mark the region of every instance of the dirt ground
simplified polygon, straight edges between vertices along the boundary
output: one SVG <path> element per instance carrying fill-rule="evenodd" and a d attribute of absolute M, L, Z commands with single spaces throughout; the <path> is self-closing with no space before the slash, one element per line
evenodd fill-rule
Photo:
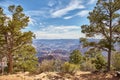
<path fill-rule="evenodd" d="M 0 76 L 0 80 L 120 80 L 120 78 L 118 77 L 116 77 L 115 73 L 112 72 L 108 73 L 95 73 L 87 72 L 79 71 L 77 72 L 73 75 L 65 73 L 51 72 L 46 72 L 36 75 L 30 75 L 29 72 L 25 72 L 25 73 L 20 72 L 16 74 L 8 75 L 2 75 Z"/>

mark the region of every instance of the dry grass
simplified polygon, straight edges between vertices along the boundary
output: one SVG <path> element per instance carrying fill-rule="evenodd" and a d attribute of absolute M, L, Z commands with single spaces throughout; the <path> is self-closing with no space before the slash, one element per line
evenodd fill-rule
<path fill-rule="evenodd" d="M 4 75 L 0 76 L 0 80 L 120 80 L 118 77 L 116 77 L 114 72 L 104 73 L 94 73 L 94 74 L 90 72 L 87 72 L 79 71 L 77 72 L 73 75 L 65 73 L 51 72 L 46 72 L 36 75 L 29 75 L 29 73 L 28 72 L 24 73 L 20 73 L 22 72 L 16 74 L 8 75 Z"/>

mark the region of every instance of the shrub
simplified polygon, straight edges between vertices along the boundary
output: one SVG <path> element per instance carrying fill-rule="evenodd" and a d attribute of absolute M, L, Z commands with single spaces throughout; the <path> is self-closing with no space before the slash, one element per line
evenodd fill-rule
<path fill-rule="evenodd" d="M 54 61 L 52 60 L 43 60 L 39 65 L 38 70 L 37 68 L 37 73 L 47 72 L 52 71 L 54 71 Z"/>
<path fill-rule="evenodd" d="M 65 73 L 68 73 L 73 74 L 78 70 L 79 70 L 80 65 L 79 67 L 79 65 L 72 64 L 68 62 L 65 62 L 62 66 L 62 67 L 61 71 Z"/>
<path fill-rule="evenodd" d="M 70 58 L 69 62 L 75 64 L 80 64 L 82 61 L 82 55 L 79 50 L 74 50 L 70 55 L 69 60 Z"/>
<path fill-rule="evenodd" d="M 106 66 L 106 61 L 103 55 L 102 56 L 102 52 L 94 48 L 93 48 L 89 49 L 89 50 L 85 52 L 84 59 L 84 63 L 81 64 L 83 65 L 81 65 L 83 69 L 93 71 L 97 71 L 95 70 L 99 71 L 103 70 L 101 71 L 105 70 Z"/>
<path fill-rule="evenodd" d="M 112 65 L 115 70 L 119 70 L 120 72 L 120 53 L 114 53 L 112 56 Z"/>
<path fill-rule="evenodd" d="M 36 73 L 48 72 L 53 71 L 58 71 L 59 72 L 61 68 L 62 62 L 61 60 L 43 60 L 39 65 L 37 70 Z"/>
<path fill-rule="evenodd" d="M 61 67 L 64 62 L 58 59 L 56 60 L 54 60 L 54 71 L 60 72 Z"/>
<path fill-rule="evenodd" d="M 106 63 L 105 59 L 102 54 L 97 53 L 99 54 L 96 55 L 96 59 L 95 57 L 92 61 L 93 64 L 95 64 L 96 71 L 97 70 L 99 71 L 105 69 L 106 67 Z"/>
<path fill-rule="evenodd" d="M 95 64 L 93 64 L 91 59 L 86 59 L 88 60 L 83 60 L 85 61 L 81 64 L 80 69 L 84 71 L 94 71 L 95 69 Z"/>

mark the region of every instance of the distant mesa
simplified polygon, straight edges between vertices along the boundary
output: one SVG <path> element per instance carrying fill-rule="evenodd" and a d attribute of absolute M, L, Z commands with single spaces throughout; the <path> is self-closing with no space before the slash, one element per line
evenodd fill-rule
<path fill-rule="evenodd" d="M 82 46 L 80 42 L 79 44 L 79 39 L 49 39 L 51 40 L 47 39 L 37 39 L 33 41 L 33 45 L 34 45 L 37 51 L 37 57 L 39 57 L 39 62 L 40 62 L 45 59 L 49 60 L 54 59 L 60 59 L 64 61 L 68 60 L 70 58 L 68 58 L 71 52 L 76 49 L 83 53 L 84 55 L 84 52 L 89 48 L 82 48 Z M 89 39 L 90 42 L 94 41 L 98 42 L 100 40 L 98 39 Z M 120 50 L 117 44 L 115 44 L 115 48 L 118 50 Z"/>

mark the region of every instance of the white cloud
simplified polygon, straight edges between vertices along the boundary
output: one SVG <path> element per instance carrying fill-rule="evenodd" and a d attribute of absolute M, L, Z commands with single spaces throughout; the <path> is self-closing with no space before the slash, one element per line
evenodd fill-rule
<path fill-rule="evenodd" d="M 29 20 L 29 25 L 35 26 L 37 23 L 38 22 L 34 19 L 30 17 L 29 18 L 30 22 Z"/>
<path fill-rule="evenodd" d="M 89 0 L 88 4 L 92 4 L 96 3 L 97 0 Z"/>
<path fill-rule="evenodd" d="M 42 24 L 41 23 L 39 24 L 39 22 L 37 20 L 41 17 L 47 18 L 46 14 L 48 13 L 46 11 L 38 10 L 32 10 L 30 11 L 25 11 L 25 13 L 28 17 L 29 15 L 30 22 L 29 20 L 29 25 L 30 25 L 34 26 L 38 24 L 41 26 Z"/>
<path fill-rule="evenodd" d="M 51 25 L 47 27 L 45 27 L 42 29 L 40 30 L 43 31 L 53 33 L 61 33 L 62 32 L 63 33 L 71 31 L 72 33 L 73 29 L 75 31 L 76 30 L 80 30 L 80 27 L 78 26 L 57 26 Z"/>
<path fill-rule="evenodd" d="M 81 16 L 79 17 L 83 17 L 87 16 L 90 11 L 88 10 L 84 10 L 79 12 L 75 15 Z"/>
<path fill-rule="evenodd" d="M 78 26 L 56 26 L 56 27 L 52 25 L 53 26 L 50 26 L 41 30 L 33 32 L 35 33 L 33 34 L 35 34 L 37 39 L 78 39 L 82 37 L 86 37 L 85 34 L 81 33 L 81 28 Z M 101 36 L 95 35 L 97 36 L 91 38 L 96 39 L 100 39 L 103 37 Z M 73 31 L 70 31 L 71 30 Z M 60 31 L 62 32 L 59 32 Z"/>
<path fill-rule="evenodd" d="M 56 1 L 49 1 L 48 4 L 48 6 L 52 7 L 53 6 L 56 4 Z"/>
<path fill-rule="evenodd" d="M 77 0 L 71 0 L 71 1 L 68 6 L 64 7 L 66 8 L 59 9 L 53 12 L 51 13 L 53 14 L 51 14 L 53 18 L 61 17 L 61 16 L 65 15 L 70 11 L 72 10 L 85 8 L 81 3 L 81 1 Z"/>
<path fill-rule="evenodd" d="M 64 19 L 70 19 L 74 17 L 72 16 L 68 16 L 64 17 Z"/>
<path fill-rule="evenodd" d="M 90 11 L 91 10 L 83 10 L 74 15 L 70 16 L 67 16 L 63 18 L 65 19 L 70 19 L 77 16 L 84 17 L 86 17 Z"/>
<path fill-rule="evenodd" d="M 78 26 L 56 26 L 50 25 L 52 26 L 47 26 L 49 27 L 44 28 L 40 31 L 36 31 L 33 33 L 35 33 L 37 38 L 40 39 L 77 39 L 81 37 L 82 37 L 86 36 L 80 32 L 80 27 Z"/>
<path fill-rule="evenodd" d="M 35 32 L 37 39 L 79 39 L 81 37 L 85 37 L 85 35 L 81 33 L 75 33 L 77 32 L 72 33 L 74 32 L 61 33 L 50 33 L 38 31 L 36 32 Z"/>
<path fill-rule="evenodd" d="M 8 8 L 9 6 L 15 4 L 11 1 L 4 0 L 6 1 L 1 1 L 0 4 L 1 7 Z"/>
<path fill-rule="evenodd" d="M 25 15 L 26 14 L 30 16 L 42 16 L 47 12 L 40 10 L 34 10 L 30 11 L 25 11 Z"/>

